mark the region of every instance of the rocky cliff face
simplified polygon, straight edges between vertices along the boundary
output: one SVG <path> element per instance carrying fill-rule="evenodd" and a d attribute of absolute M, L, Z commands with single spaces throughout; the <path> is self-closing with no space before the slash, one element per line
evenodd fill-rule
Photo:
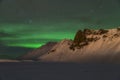
<path fill-rule="evenodd" d="M 93 30 L 85 29 L 84 31 L 80 30 L 77 32 L 73 41 L 71 40 L 62 40 L 62 41 L 55 44 L 56 45 L 51 46 L 51 48 L 44 53 L 46 54 L 39 56 L 37 54 L 36 58 L 38 61 L 49 62 L 91 62 L 110 63 L 120 63 L 120 30 L 118 27 L 117 29 L 103 30 L 105 29 Z M 32 55 L 34 56 L 34 52 Z M 40 55 L 40 50 L 39 53 Z"/>
<path fill-rule="evenodd" d="M 84 29 L 84 31 L 82 31 L 80 30 L 76 33 L 74 40 L 73 40 L 73 44 L 70 46 L 70 49 L 74 50 L 75 47 L 79 47 L 80 49 L 81 47 L 88 45 L 89 42 L 93 42 L 93 41 L 96 41 L 100 39 L 100 35 L 107 34 L 109 31 L 108 30 L 100 29 L 99 30 L 90 30 L 90 29 Z M 106 35 L 104 35 L 104 38 Z M 94 36 L 96 36 L 95 38 Z M 96 36 L 96 35 L 98 35 Z M 98 36 L 98 37 L 97 37 Z"/>
<path fill-rule="evenodd" d="M 58 62 L 99 62 L 103 63 L 110 62 L 114 62 L 119 63 L 120 61 L 120 32 L 119 27 L 118 29 L 102 30 L 104 29 L 96 30 L 92 30 L 86 29 L 83 31 L 81 31 L 81 30 L 77 32 L 75 37 L 73 41 L 68 40 L 64 40 L 60 42 L 51 49 L 52 50 L 54 50 L 54 52 L 49 52 L 51 53 L 42 56 L 37 59 L 39 59 L 43 61 Z"/>

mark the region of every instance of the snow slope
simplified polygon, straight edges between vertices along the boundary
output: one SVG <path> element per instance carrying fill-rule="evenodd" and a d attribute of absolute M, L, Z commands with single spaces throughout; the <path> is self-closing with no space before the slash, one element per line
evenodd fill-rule
<path fill-rule="evenodd" d="M 108 31 L 109 32 L 104 34 L 98 35 L 100 34 L 96 35 L 92 34 L 93 35 L 89 35 L 86 37 L 95 37 L 99 38 L 99 40 L 90 42 L 89 43 L 88 45 L 81 47 L 83 48 L 77 48 L 76 46 L 75 50 L 72 50 L 69 48 L 72 43 L 72 41 L 68 40 L 64 40 L 60 42 L 53 47 L 49 53 L 39 57 L 37 58 L 41 60 L 41 61 L 56 62 L 100 62 L 104 63 L 109 62 L 113 62 L 117 63 L 120 62 L 120 31 L 119 31 L 116 29 L 112 29 Z M 102 37 L 105 36 L 107 37 Z"/>
<path fill-rule="evenodd" d="M 48 43 L 37 49 L 33 50 L 33 51 L 26 54 L 19 58 L 20 59 L 29 60 L 33 59 L 31 60 L 35 59 L 34 60 L 39 56 L 46 54 L 49 50 L 51 50 L 52 47 L 56 44 L 58 43 L 55 42 L 48 42 Z"/>

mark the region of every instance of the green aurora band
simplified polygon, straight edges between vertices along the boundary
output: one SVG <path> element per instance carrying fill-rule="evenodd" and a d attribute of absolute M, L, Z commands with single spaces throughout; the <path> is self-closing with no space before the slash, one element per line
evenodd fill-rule
<path fill-rule="evenodd" d="M 12 36 L 3 37 L 5 36 L 1 37 L 0 36 L 0 40 L 5 44 L 3 45 L 12 46 L 24 47 L 31 48 L 37 48 L 47 43 L 48 42 L 56 42 L 60 41 L 64 39 L 73 39 L 75 34 L 77 30 L 87 28 L 93 29 L 106 28 L 112 28 L 116 26 L 117 27 L 120 25 L 118 24 L 113 25 L 115 24 L 110 25 L 106 24 L 100 24 L 100 25 L 92 23 L 92 22 L 87 23 L 87 22 L 74 21 L 70 20 L 72 21 L 68 21 L 64 22 L 66 21 L 50 22 L 41 22 L 25 23 L 0 23 L 0 31 L 2 31 L 6 33 L 14 35 L 11 37 Z"/>

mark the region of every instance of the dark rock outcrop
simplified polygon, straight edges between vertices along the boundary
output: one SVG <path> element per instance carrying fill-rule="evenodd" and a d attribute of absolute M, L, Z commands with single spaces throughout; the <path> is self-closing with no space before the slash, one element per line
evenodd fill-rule
<path fill-rule="evenodd" d="M 120 28 L 117 28 L 117 31 L 120 31 Z"/>
<path fill-rule="evenodd" d="M 108 30 L 101 29 L 97 30 L 84 29 L 83 31 L 81 30 L 80 30 L 77 32 L 73 41 L 73 43 L 70 47 L 70 49 L 75 50 L 75 47 L 77 47 L 81 48 L 89 44 L 89 42 L 96 41 L 100 39 L 99 37 L 88 37 L 86 36 L 93 35 L 91 36 L 98 35 L 102 35 L 108 33 Z M 104 35 L 103 37 L 105 38 L 107 36 Z"/>
<path fill-rule="evenodd" d="M 91 33 L 93 32 L 89 29 L 84 29 L 84 34 L 89 35 L 93 34 Z"/>
<path fill-rule="evenodd" d="M 83 46 L 88 44 L 87 41 L 86 33 L 87 35 L 89 33 L 90 35 L 90 31 L 87 29 L 83 31 L 81 30 L 80 30 L 77 32 L 73 41 L 73 43 L 70 47 L 70 49 L 75 50 L 75 47 L 80 47 L 81 48 Z"/>
<path fill-rule="evenodd" d="M 73 43 L 74 42 L 75 45 L 77 46 L 82 42 L 86 41 L 86 36 L 84 32 L 80 30 L 76 33 Z"/>
<path fill-rule="evenodd" d="M 98 32 L 98 34 L 101 34 L 99 35 L 107 33 L 108 31 L 109 30 L 99 29 Z"/>

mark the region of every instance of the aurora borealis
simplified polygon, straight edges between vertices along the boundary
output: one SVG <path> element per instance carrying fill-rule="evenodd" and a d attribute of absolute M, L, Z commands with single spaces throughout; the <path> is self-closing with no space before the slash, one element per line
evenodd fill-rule
<path fill-rule="evenodd" d="M 44 44 L 48 42 L 55 41 L 59 41 L 66 38 L 69 39 L 73 39 L 74 36 L 76 31 L 80 29 L 89 28 L 93 29 L 104 28 L 112 28 L 120 26 L 120 1 L 118 0 L 68 0 L 70 1 L 64 0 L 0 0 L 0 45 L 3 45 L 7 47 L 16 47 L 33 48 L 37 48 Z"/>

